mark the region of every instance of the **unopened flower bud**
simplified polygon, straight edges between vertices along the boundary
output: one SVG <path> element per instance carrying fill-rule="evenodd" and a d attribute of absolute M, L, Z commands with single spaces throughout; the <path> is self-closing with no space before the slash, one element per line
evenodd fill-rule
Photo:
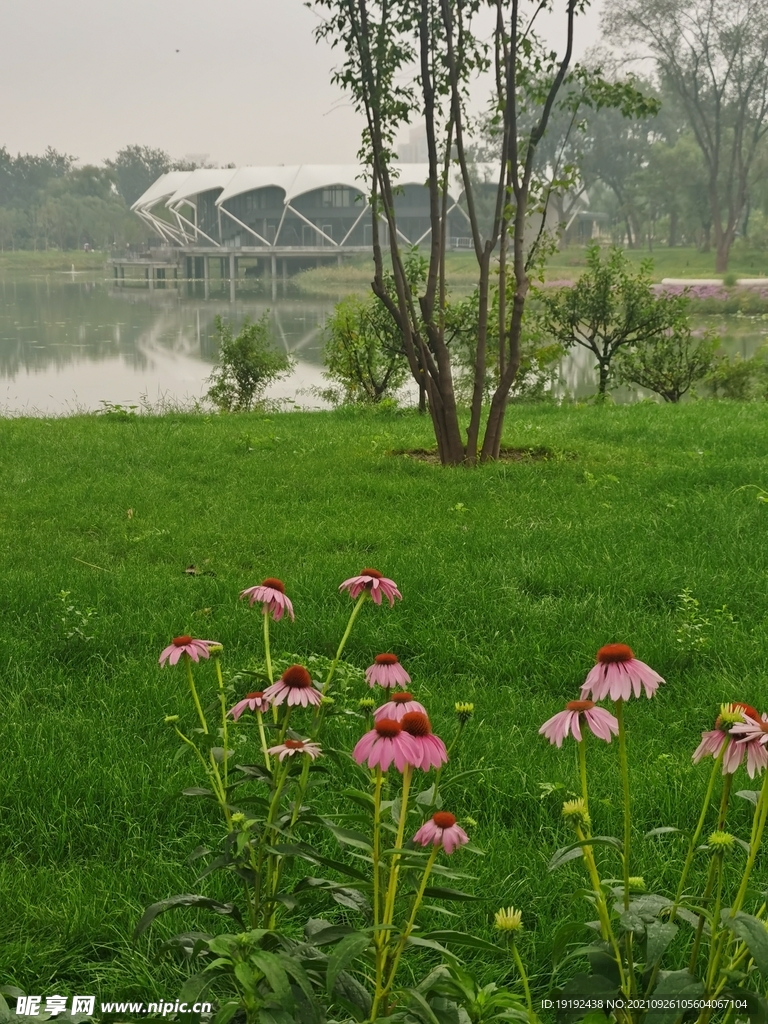
<path fill-rule="evenodd" d="M 164 723 L 169 724 L 173 724 L 179 721 L 179 715 L 172 715 L 164 717 Z"/>
<path fill-rule="evenodd" d="M 474 705 L 469 702 L 455 702 L 455 712 L 460 724 L 463 725 L 472 717 L 474 710 Z"/>
<path fill-rule="evenodd" d="M 362 710 L 368 710 L 372 709 L 376 706 L 376 702 L 374 698 L 370 697 L 364 697 L 359 700 L 358 705 Z"/>
<path fill-rule="evenodd" d="M 564 802 L 562 810 L 563 816 L 576 827 L 589 828 L 591 824 L 591 820 L 585 803 L 583 798 L 573 800 Z"/>
<path fill-rule="evenodd" d="M 646 891 L 646 886 L 644 878 L 641 876 L 630 876 L 628 880 L 630 890 L 642 892 Z"/>
<path fill-rule="evenodd" d="M 511 906 L 497 911 L 494 918 L 494 923 L 497 930 L 508 932 L 514 932 L 523 930 L 522 917 L 522 912 Z"/>
<path fill-rule="evenodd" d="M 710 834 L 708 841 L 708 845 L 711 850 L 716 853 L 723 853 L 732 848 L 735 842 L 734 836 L 728 832 L 717 830 Z"/>
<path fill-rule="evenodd" d="M 241 812 L 235 812 L 231 818 L 232 824 L 237 828 L 241 828 L 245 824 L 246 820 L 246 816 Z"/>
<path fill-rule="evenodd" d="M 218 656 L 223 650 L 223 644 L 216 642 L 214 643 L 208 643 L 208 650 L 210 655 Z"/>

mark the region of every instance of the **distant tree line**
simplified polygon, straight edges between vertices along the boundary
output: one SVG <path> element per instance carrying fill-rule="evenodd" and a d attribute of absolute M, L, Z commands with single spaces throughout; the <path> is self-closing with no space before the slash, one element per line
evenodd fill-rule
<path fill-rule="evenodd" d="M 120 150 L 113 160 L 105 160 L 103 165 L 75 166 L 76 158 L 49 147 L 42 156 L 27 154 L 12 155 L 4 146 L 0 148 L 0 250 L 82 249 L 86 245 L 99 250 L 141 245 L 147 241 L 147 229 L 130 210 L 132 203 L 163 173 L 172 169 L 192 169 L 191 165 L 175 162 L 163 150 L 131 144 Z"/>

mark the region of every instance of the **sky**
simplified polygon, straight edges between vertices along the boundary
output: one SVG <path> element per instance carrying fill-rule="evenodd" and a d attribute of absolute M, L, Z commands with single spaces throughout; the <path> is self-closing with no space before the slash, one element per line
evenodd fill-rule
<path fill-rule="evenodd" d="M 78 158 L 80 163 L 101 163 L 129 143 L 163 148 L 176 159 L 205 157 L 211 164 L 352 163 L 359 145 L 361 122 L 340 90 L 329 82 L 338 59 L 327 44 L 314 42 L 313 31 L 318 19 L 300 0 L 93 0 L 19 0 L 3 4 L 0 16 L 0 94 L 3 98 L 0 143 L 11 152 L 42 153 L 48 145 Z M 577 24 L 576 58 L 599 40 L 599 0 Z M 555 45 L 558 33 L 547 28 L 548 42 Z"/>

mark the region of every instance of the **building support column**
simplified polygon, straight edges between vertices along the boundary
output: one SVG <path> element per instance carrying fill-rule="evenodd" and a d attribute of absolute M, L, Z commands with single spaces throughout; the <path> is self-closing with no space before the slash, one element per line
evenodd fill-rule
<path fill-rule="evenodd" d="M 234 253 L 230 253 L 229 258 L 230 297 L 230 302 L 234 303 L 236 292 L 236 273 L 237 271 L 236 258 Z"/>
<path fill-rule="evenodd" d="M 272 300 L 276 300 L 277 284 L 277 259 L 274 253 L 271 257 L 271 272 L 272 294 Z"/>
<path fill-rule="evenodd" d="M 286 257 L 283 257 L 282 264 L 282 279 L 283 289 L 285 290 L 287 283 L 287 264 L 288 262 Z"/>
<path fill-rule="evenodd" d="M 207 300 L 210 296 L 210 272 L 209 263 L 210 257 L 206 255 L 203 257 L 204 261 L 204 298 Z"/>

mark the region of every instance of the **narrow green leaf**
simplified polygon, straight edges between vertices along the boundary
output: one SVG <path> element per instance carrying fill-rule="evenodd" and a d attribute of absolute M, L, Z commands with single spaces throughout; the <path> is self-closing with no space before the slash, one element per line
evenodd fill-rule
<path fill-rule="evenodd" d="M 646 966 L 649 967 L 659 960 L 675 936 L 678 930 L 677 926 L 671 922 L 664 923 L 655 921 L 646 926 Z"/>
<path fill-rule="evenodd" d="M 330 996 L 334 989 L 338 975 L 344 969 L 358 956 L 368 949 L 371 944 L 370 934 L 358 932 L 347 936 L 340 941 L 329 958 L 326 975 L 326 993 Z"/>
<path fill-rule="evenodd" d="M 728 911 L 724 910 L 721 919 L 722 925 L 730 930 L 747 946 L 756 966 L 763 978 L 768 979 L 768 932 L 765 922 L 753 916 L 739 911 L 732 917 Z"/>
<path fill-rule="evenodd" d="M 230 903 L 223 903 L 211 898 L 195 894 L 180 894 L 154 903 L 147 908 L 134 931 L 134 941 L 144 933 L 158 915 L 179 907 L 196 907 L 209 910 L 221 915 L 231 917 L 244 927 L 243 920 L 237 907 Z"/>

